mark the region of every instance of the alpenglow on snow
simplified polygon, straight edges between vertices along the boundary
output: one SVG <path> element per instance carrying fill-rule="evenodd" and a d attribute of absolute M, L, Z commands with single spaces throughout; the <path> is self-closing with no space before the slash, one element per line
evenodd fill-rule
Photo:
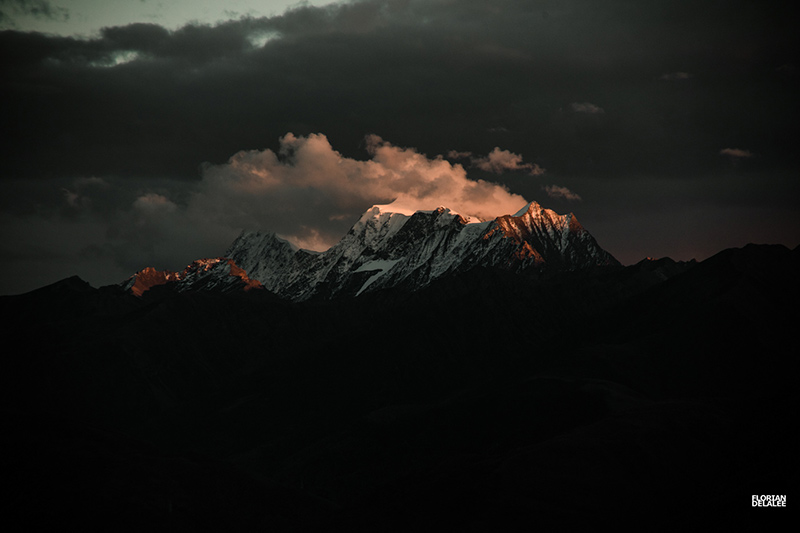
<path fill-rule="evenodd" d="M 266 289 L 285 299 L 302 301 L 317 297 L 328 298 L 351 296 L 387 288 L 399 288 L 411 291 L 423 288 L 442 276 L 465 272 L 476 267 L 493 267 L 516 272 L 529 269 L 546 270 L 575 270 L 620 264 L 613 256 L 599 246 L 591 234 L 582 227 L 573 214 L 560 215 L 532 201 L 514 215 L 504 215 L 488 221 L 474 221 L 443 207 L 430 211 L 418 211 L 410 215 L 387 210 L 385 206 L 374 206 L 366 211 L 339 242 L 322 253 L 301 249 L 272 233 L 243 231 L 219 260 L 231 260 L 230 267 L 213 271 L 224 277 L 238 276 L 236 280 L 226 279 L 217 286 L 251 288 L 258 282 Z M 131 287 L 135 286 L 137 276 L 145 273 L 147 268 L 124 283 Z M 189 286 L 181 287 L 181 280 L 176 280 L 178 290 L 197 290 Z"/>

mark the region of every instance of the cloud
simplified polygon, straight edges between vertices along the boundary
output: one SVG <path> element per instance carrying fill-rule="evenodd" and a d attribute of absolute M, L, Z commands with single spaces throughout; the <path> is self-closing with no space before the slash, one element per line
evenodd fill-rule
<path fill-rule="evenodd" d="M 654 62 L 703 72 L 704 89 L 716 95 L 718 113 L 736 113 L 742 130 L 754 138 L 790 136 L 796 121 L 781 111 L 792 106 L 791 91 L 780 92 L 764 77 L 741 78 L 742 90 L 764 95 L 765 109 L 741 105 L 739 94 L 726 89 L 744 71 L 728 72 L 745 50 L 761 50 L 740 60 L 754 67 L 768 58 L 776 65 L 787 63 L 785 40 L 791 19 L 776 9 L 766 25 L 764 8 L 755 6 L 713 15 L 698 5 L 664 4 L 665 16 L 653 17 L 643 5 L 624 10 L 581 0 L 564 0 L 545 17 L 535 2 L 454 0 L 406 1 L 364 0 L 317 7 L 303 4 L 278 16 L 247 16 L 213 25 L 191 24 L 175 29 L 143 23 L 106 28 L 88 38 L 1 31 L 0 108 L 8 132 L 0 149 L 5 176 L 32 177 L 94 175 L 197 179 L 197 165 L 203 161 L 222 162 L 238 149 L 259 147 L 289 130 L 302 135 L 323 130 L 349 156 L 369 131 L 428 153 L 444 153 L 452 146 L 482 154 L 500 141 L 538 148 L 552 170 L 602 169 L 610 174 L 662 171 L 674 163 L 677 150 L 686 155 L 684 169 L 707 163 L 695 139 L 686 136 L 716 138 L 723 127 L 702 105 L 704 97 L 677 102 L 684 94 L 661 95 L 656 103 L 643 82 L 652 79 Z M 573 123 L 552 113 L 560 106 L 577 120 L 603 117 L 602 108 L 614 109 L 615 124 Z M 659 150 L 665 139 L 685 139 L 694 149 Z M 691 128 L 677 120 L 661 121 L 663 108 L 666 117 L 677 117 L 670 109 L 686 111 Z M 770 32 L 747 31 L 758 16 Z M 658 66 L 654 74 L 682 75 Z M 780 118 L 766 126 L 764 112 Z M 781 155 L 791 162 L 794 155 L 785 147 Z M 632 40 L 608 37 L 629 34 Z M 695 43 L 704 43 L 701 55 Z"/>
<path fill-rule="evenodd" d="M 546 170 L 535 164 L 522 162 L 523 159 L 521 155 L 513 153 L 507 150 L 502 150 L 496 146 L 486 157 L 480 158 L 473 158 L 471 161 L 472 166 L 482 170 L 498 174 L 508 171 L 514 171 L 525 170 L 532 175 L 542 175 Z"/>
<path fill-rule="evenodd" d="M 501 185 L 468 178 L 463 165 L 450 163 L 441 156 L 430 158 L 412 148 L 397 147 L 374 135 L 368 135 L 365 142 L 370 159 L 362 160 L 346 157 L 334 150 L 324 134 L 300 136 L 289 133 L 282 137 L 277 152 L 268 149 L 241 151 L 224 164 L 205 166 L 199 190 L 189 202 L 188 209 L 193 218 L 211 219 L 229 227 L 271 230 L 302 245 L 312 243 L 315 248 L 323 249 L 338 241 L 360 214 L 372 205 L 389 204 L 388 209 L 404 212 L 434 209 L 442 205 L 464 215 L 487 219 L 514 212 L 527 202 L 523 197 L 511 193 Z M 533 169 L 533 165 L 522 165 L 519 156 L 508 158 L 508 152 L 496 149 L 488 160 L 498 167 Z M 161 202 L 151 197 L 148 204 Z"/>
<path fill-rule="evenodd" d="M 472 152 L 468 151 L 461 151 L 451 150 L 447 153 L 447 157 L 451 159 L 466 159 L 472 157 Z"/>
<path fill-rule="evenodd" d="M 69 17 L 69 12 L 66 8 L 60 7 L 55 7 L 47 0 L 0 0 L 0 23 L 4 23 L 8 20 L 13 24 L 13 15 L 25 15 L 39 18 L 67 20 Z M 9 7 L 12 14 L 10 14 L 6 11 Z"/>
<path fill-rule="evenodd" d="M 719 151 L 719 155 L 726 155 L 736 159 L 741 158 L 747 158 L 754 157 L 755 154 L 749 150 L 736 148 L 725 148 Z"/>
<path fill-rule="evenodd" d="M 568 188 L 556 185 L 549 185 L 543 187 L 548 196 L 552 198 L 558 198 L 565 199 L 571 201 L 579 201 L 583 199 L 577 194 L 573 192 Z"/>
<path fill-rule="evenodd" d="M 661 75 L 659 79 L 667 81 L 674 81 L 685 80 L 692 77 L 691 73 L 679 71 L 680 72 L 676 72 L 668 73 Z"/>
<path fill-rule="evenodd" d="M 139 197 L 134 201 L 133 206 L 136 210 L 146 213 L 170 213 L 175 211 L 178 207 L 174 203 L 164 196 L 156 193 L 148 193 Z"/>
<path fill-rule="evenodd" d="M 574 101 L 570 106 L 573 112 L 579 113 L 596 114 L 601 114 L 605 113 L 604 109 L 594 104 L 587 102 L 579 103 Z"/>

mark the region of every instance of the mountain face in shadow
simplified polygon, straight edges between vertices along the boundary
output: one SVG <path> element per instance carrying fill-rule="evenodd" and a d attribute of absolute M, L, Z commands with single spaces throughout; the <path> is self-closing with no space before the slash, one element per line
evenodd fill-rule
<path fill-rule="evenodd" d="M 584 269 L 514 269 L 492 264 L 445 272 L 411 291 L 400 283 L 365 291 L 363 279 L 351 296 L 292 301 L 267 290 L 177 290 L 174 283 L 155 284 L 138 296 L 123 286 L 94 288 L 74 277 L 27 294 L 0 298 L 7 351 L 3 357 L 2 382 L 8 484 L 14 491 L 8 509 L 32 523 L 50 520 L 136 529 L 154 527 L 193 530 L 206 526 L 297 531 L 446 529 L 480 531 L 625 522 L 647 527 L 693 521 L 764 523 L 777 515 L 750 507 L 751 494 L 792 494 L 798 478 L 790 459 L 798 444 L 793 427 L 796 399 L 793 369 L 800 251 L 778 246 L 752 246 L 724 251 L 698 264 L 648 260 L 625 268 L 615 263 Z"/>

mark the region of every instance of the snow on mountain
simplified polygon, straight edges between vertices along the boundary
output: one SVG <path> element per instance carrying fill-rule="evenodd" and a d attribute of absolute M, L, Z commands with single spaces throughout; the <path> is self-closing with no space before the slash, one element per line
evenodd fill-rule
<path fill-rule="evenodd" d="M 148 267 L 136 273 L 122 284 L 123 288 L 131 291 L 134 295 L 139 296 L 155 286 L 173 283 L 177 291 L 202 290 L 215 290 L 226 291 L 242 289 L 246 291 L 256 288 L 261 288 L 262 284 L 258 281 L 250 278 L 245 270 L 236 265 L 234 261 L 228 258 L 199 259 L 193 262 L 180 272 L 168 271 L 159 271 L 152 267 Z"/>
<path fill-rule="evenodd" d="M 531 268 L 569 270 L 619 264 L 609 253 L 602 249 L 572 214 L 560 215 L 532 201 L 518 212 L 487 221 L 468 218 L 443 207 L 430 211 L 418 211 L 411 214 L 386 211 L 387 206 L 374 206 L 365 212 L 342 239 L 327 251 L 319 253 L 300 249 L 271 233 L 242 232 L 225 254 L 268 289 L 285 298 L 300 301 L 315 297 L 355 296 L 365 292 L 392 287 L 416 290 L 447 274 L 462 272 L 478 266 L 495 267 L 516 271 Z"/>
<path fill-rule="evenodd" d="M 325 252 L 314 252 L 301 249 L 272 233 L 243 231 L 221 258 L 197 260 L 181 272 L 160 271 L 147 267 L 122 284 L 138 297 L 153 286 L 171 283 L 179 290 L 233 290 L 263 287 L 283 298 L 296 301 L 357 295 L 386 288 L 421 289 L 442 276 L 466 271 L 476 267 L 493 267 L 517 272 L 528 269 L 547 270 L 572 270 L 620 264 L 609 253 L 602 249 L 572 214 L 560 215 L 532 201 L 515 214 L 484 221 L 461 215 L 443 207 L 431 211 L 393 212 L 390 206 L 374 206 L 364 213 L 341 240 Z"/>
<path fill-rule="evenodd" d="M 291 243 L 278 237 L 273 233 L 267 233 L 243 231 L 226 251 L 224 255 L 246 270 L 251 278 L 260 281 L 265 288 L 274 292 L 299 269 L 298 262 L 304 254 L 314 254 L 305 250 L 300 250 Z"/>

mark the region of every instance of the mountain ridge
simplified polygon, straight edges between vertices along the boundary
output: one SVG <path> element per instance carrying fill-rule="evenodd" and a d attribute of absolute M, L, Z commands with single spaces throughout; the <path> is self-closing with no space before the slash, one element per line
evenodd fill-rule
<path fill-rule="evenodd" d="M 236 265 L 233 260 L 223 257 L 200 259 L 191 262 L 182 272 L 177 272 L 168 270 L 160 271 L 152 267 L 146 267 L 135 274 L 121 284 L 124 290 L 129 291 L 136 296 L 140 296 L 154 287 L 169 284 L 175 285 L 179 291 L 194 290 L 219 290 L 224 291 L 261 289 L 262 285 L 259 281 L 251 279 L 243 269 Z"/>
<path fill-rule="evenodd" d="M 304 250 L 270 232 L 243 231 L 223 254 L 266 289 L 287 300 L 300 301 L 316 298 L 352 297 L 367 292 L 391 288 L 418 290 L 444 275 L 466 271 L 479 266 L 495 267 L 516 272 L 527 270 L 567 270 L 621 265 L 612 255 L 600 247 L 594 238 L 577 220 L 574 214 L 560 215 L 532 201 L 512 215 L 503 215 L 491 220 L 481 220 L 460 214 L 445 207 L 410 214 L 391 211 L 389 207 L 376 205 L 365 211 L 341 240 L 322 253 Z"/>

